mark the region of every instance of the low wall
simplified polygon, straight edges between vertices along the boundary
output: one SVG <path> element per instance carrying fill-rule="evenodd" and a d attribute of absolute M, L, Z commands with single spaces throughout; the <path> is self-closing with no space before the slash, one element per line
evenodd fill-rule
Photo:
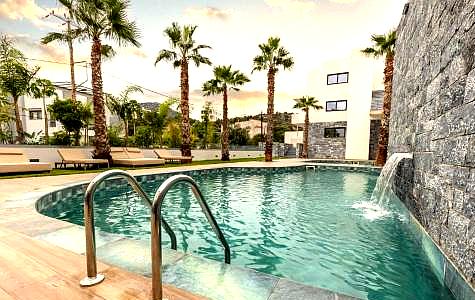
<path fill-rule="evenodd" d="M 0 145 L 0 147 L 13 147 L 22 149 L 29 159 L 38 159 L 42 162 L 48 162 L 52 163 L 61 161 L 61 159 L 57 152 L 57 149 L 66 147 L 56 146 L 32 145 Z M 210 149 L 204 150 L 192 150 L 193 161 L 197 161 L 219 159 L 221 158 L 221 150 L 217 149 Z M 230 159 L 245 158 L 255 158 L 264 156 L 264 152 L 255 150 L 252 151 L 248 150 L 230 150 Z M 141 149 L 144 153 L 145 157 L 152 158 L 156 157 L 152 149 Z M 175 155 L 180 155 L 180 149 L 169 149 L 170 152 Z M 88 151 L 92 151 L 94 147 L 77 147 Z"/>

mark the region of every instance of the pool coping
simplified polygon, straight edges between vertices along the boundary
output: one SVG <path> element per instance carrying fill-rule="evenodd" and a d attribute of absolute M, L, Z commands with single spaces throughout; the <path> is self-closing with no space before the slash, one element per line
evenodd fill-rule
<path fill-rule="evenodd" d="M 79 229 L 83 232 L 82 226 L 63 221 L 45 216 L 37 211 L 37 204 L 39 200 L 53 193 L 87 184 L 91 180 L 84 180 L 61 184 L 57 186 L 49 186 L 43 189 L 15 196 L 0 203 L 0 225 L 25 234 L 33 238 L 55 244 L 70 251 L 77 252 L 72 245 L 66 244 L 60 239 L 56 240 L 47 238 L 63 231 L 67 232 Z M 303 297 L 312 297 L 319 296 L 337 299 L 359 299 L 354 297 L 295 282 L 289 279 L 274 276 L 258 272 L 252 269 L 230 265 L 231 270 L 244 270 L 248 273 L 256 274 L 273 282 L 265 299 L 273 300 L 288 299 L 299 299 Z M 267 163 L 252 165 L 246 163 L 202 166 L 197 166 L 192 168 L 148 169 L 144 172 L 135 172 L 134 176 L 141 176 L 167 174 L 175 174 L 200 170 L 230 169 L 239 170 L 239 168 L 254 169 L 274 169 L 304 167 L 310 164 L 303 160 L 280 164 L 271 164 Z M 116 235 L 96 230 L 98 237 L 108 240 L 105 244 L 98 245 L 98 250 L 108 244 L 127 239 L 121 238 Z M 203 258 L 196 258 L 200 260 L 205 260 L 214 264 L 223 265 L 225 264 Z M 194 257 L 194 255 L 186 254 L 174 262 L 175 263 L 186 257 Z M 180 288 L 180 281 L 175 284 Z M 289 290 L 296 295 L 289 295 Z M 25 178 L 25 181 L 31 180 L 31 178 Z M 195 291 L 184 288 L 191 292 Z M 327 168 L 332 166 L 322 166 Z M 200 294 L 206 297 L 208 295 Z"/>

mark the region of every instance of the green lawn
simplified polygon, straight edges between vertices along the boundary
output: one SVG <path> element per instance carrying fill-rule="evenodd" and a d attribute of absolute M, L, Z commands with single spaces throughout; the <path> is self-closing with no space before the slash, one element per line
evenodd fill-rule
<path fill-rule="evenodd" d="M 96 173 L 105 171 L 109 168 L 95 168 L 84 170 L 83 168 L 77 169 L 67 168 L 69 169 L 54 169 L 48 173 L 32 173 L 16 174 L 0 175 L 0 179 L 15 178 L 35 177 L 42 176 L 49 176 L 66 175 L 75 174 Z M 180 164 L 172 164 L 168 163 L 164 165 L 144 167 L 133 168 L 127 167 L 111 167 L 110 169 L 133 170 L 144 169 L 167 168 L 171 167 L 184 166 L 190 166 L 207 165 L 225 163 L 247 162 L 252 161 L 264 161 L 264 158 L 239 158 L 237 159 L 231 159 L 230 161 L 224 162 L 217 159 L 213 160 L 193 161 L 192 163 Z"/>

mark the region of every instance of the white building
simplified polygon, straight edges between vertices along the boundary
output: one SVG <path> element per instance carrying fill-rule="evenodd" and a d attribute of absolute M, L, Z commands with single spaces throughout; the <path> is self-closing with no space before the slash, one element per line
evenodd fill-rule
<path fill-rule="evenodd" d="M 56 132 L 63 130 L 63 126 L 57 121 L 51 118 L 49 112 L 45 112 L 43 106 L 43 99 L 36 99 L 28 95 L 26 95 L 19 98 L 19 108 L 21 119 L 24 129 L 24 131 L 30 134 L 35 133 L 40 133 L 39 136 L 44 136 L 45 122 L 44 124 L 45 113 L 47 113 L 49 121 L 48 128 L 48 132 L 51 137 Z M 71 97 L 71 86 L 69 82 L 57 82 L 52 84 L 56 87 L 56 94 L 59 99 L 66 99 Z M 88 102 L 92 102 L 92 89 L 78 85 L 76 96 L 77 101 L 84 103 Z M 107 124 L 115 123 L 114 118 L 106 107 L 106 120 Z M 47 97 L 45 100 L 47 106 L 53 103 L 57 96 L 52 97 Z M 89 137 L 94 136 L 94 131 L 89 129 Z M 17 133 L 16 132 L 13 125 L 13 134 Z M 91 124 L 91 129 L 93 129 L 93 124 Z"/>
<path fill-rule="evenodd" d="M 247 129 L 250 137 L 251 138 L 261 133 L 265 135 L 267 131 L 267 124 L 266 122 L 262 122 L 259 120 L 251 119 L 247 121 L 238 122 L 234 123 L 235 128 L 240 128 Z"/>
<path fill-rule="evenodd" d="M 311 109 L 309 115 L 310 122 L 309 139 L 309 158 L 355 159 L 364 160 L 373 159 L 378 137 L 382 110 L 383 70 L 383 61 L 366 57 L 359 53 L 354 53 L 348 58 L 327 62 L 321 66 L 311 79 L 311 84 L 308 88 L 308 95 L 315 96 L 324 108 L 317 111 Z M 304 112 L 296 110 L 292 117 L 292 123 L 298 126 L 299 131 L 285 132 L 285 142 L 299 148 L 303 140 Z"/>

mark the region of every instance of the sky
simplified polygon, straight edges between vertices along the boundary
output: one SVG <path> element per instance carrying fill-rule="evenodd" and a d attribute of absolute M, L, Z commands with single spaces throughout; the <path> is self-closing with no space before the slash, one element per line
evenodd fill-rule
<path fill-rule="evenodd" d="M 252 72 L 252 58 L 259 54 L 258 45 L 265 42 L 271 36 L 277 36 L 296 62 L 291 71 L 282 71 L 277 74 L 275 102 L 276 110 L 292 112 L 293 99 L 305 95 L 311 76 L 324 62 L 347 56 L 354 51 L 371 45 L 370 34 L 382 34 L 396 28 L 400 20 L 405 0 L 194 0 L 131 0 L 129 10 L 129 19 L 135 20 L 140 29 L 141 48 L 121 47 L 108 40 L 103 42 L 113 46 L 117 53 L 114 58 L 103 62 L 103 79 L 105 92 L 117 94 L 129 85 L 135 84 L 147 89 L 144 93 L 133 95 L 140 102 L 161 102 L 168 96 L 179 97 L 179 70 L 164 62 L 154 65 L 159 50 L 169 48 L 169 43 L 162 31 L 173 22 L 181 24 L 193 24 L 198 26 L 194 36 L 197 43 L 209 45 L 213 49 L 205 49 L 201 54 L 211 59 L 213 65 L 230 65 L 244 73 L 252 80 L 230 96 L 229 113 L 230 117 L 256 114 L 266 110 L 267 96 L 267 81 L 265 72 Z M 0 0 L 0 32 L 13 38 L 18 48 L 23 51 L 30 64 L 40 66 L 39 76 L 54 81 L 69 81 L 68 51 L 66 45 L 55 43 L 41 45 L 40 40 L 47 32 L 64 30 L 62 22 L 46 16 L 50 11 L 61 12 L 61 5 L 55 0 Z M 222 103 L 220 97 L 203 97 L 201 90 L 202 83 L 213 77 L 213 66 L 203 66 L 197 67 L 189 65 L 191 117 L 198 118 L 204 101 L 211 101 L 219 117 Z M 75 62 L 90 62 L 90 41 L 81 41 L 74 44 Z M 76 82 L 89 86 L 91 82 L 90 68 L 85 68 L 86 63 L 76 65 Z M 33 59 L 49 60 L 57 63 L 42 62 Z"/>

